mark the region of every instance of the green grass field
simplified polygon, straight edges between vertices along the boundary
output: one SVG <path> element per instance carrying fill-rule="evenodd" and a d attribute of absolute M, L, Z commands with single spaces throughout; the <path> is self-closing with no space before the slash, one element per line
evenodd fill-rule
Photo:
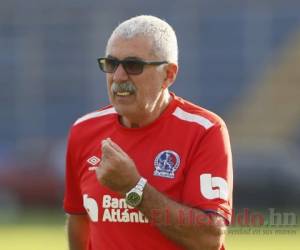
<path fill-rule="evenodd" d="M 45 215 L 44 213 L 40 213 L 33 215 L 31 213 L 15 223 L 8 222 L 4 223 L 0 223 L 0 249 L 7 250 L 67 250 L 66 237 L 64 226 L 63 224 L 64 218 L 61 213 L 53 213 Z M 299 227 L 281 228 L 240 228 L 234 227 L 229 230 L 226 242 L 227 249 L 234 250 L 279 250 L 298 249 L 300 245 L 300 228 Z"/>
<path fill-rule="evenodd" d="M 41 226 L 43 225 L 11 225 L 9 226 L 0 226 L 0 249 L 7 250 L 66 250 L 67 248 L 66 239 L 63 226 L 61 225 Z"/>

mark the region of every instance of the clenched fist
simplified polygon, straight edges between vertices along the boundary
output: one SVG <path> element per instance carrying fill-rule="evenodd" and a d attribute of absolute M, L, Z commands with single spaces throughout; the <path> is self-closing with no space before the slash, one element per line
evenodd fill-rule
<path fill-rule="evenodd" d="M 109 138 L 102 141 L 102 159 L 99 165 L 96 169 L 96 173 L 97 179 L 101 184 L 109 188 L 114 191 L 121 193 L 123 195 L 136 185 L 140 178 L 141 177 L 136 168 L 134 161 L 115 143 Z"/>

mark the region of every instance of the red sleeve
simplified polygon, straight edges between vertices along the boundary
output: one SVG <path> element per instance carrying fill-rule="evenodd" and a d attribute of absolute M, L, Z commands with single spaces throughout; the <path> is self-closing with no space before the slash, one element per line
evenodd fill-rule
<path fill-rule="evenodd" d="M 76 147 L 74 137 L 74 131 L 72 128 L 69 135 L 67 146 L 66 159 L 65 183 L 65 192 L 63 204 L 64 209 L 67 213 L 74 214 L 78 214 L 87 213 L 83 206 L 83 201 L 82 194 L 80 189 L 80 185 L 78 171 L 78 159 L 76 151 L 75 152 Z"/>
<path fill-rule="evenodd" d="M 228 131 L 223 121 L 221 124 L 217 124 L 210 128 L 199 142 L 191 161 L 186 176 L 183 193 L 183 199 L 184 203 L 192 207 L 196 207 L 202 210 L 210 212 L 215 212 L 221 215 L 230 222 L 231 218 L 232 204 L 232 184 L 233 180 L 232 171 L 232 157 Z"/>

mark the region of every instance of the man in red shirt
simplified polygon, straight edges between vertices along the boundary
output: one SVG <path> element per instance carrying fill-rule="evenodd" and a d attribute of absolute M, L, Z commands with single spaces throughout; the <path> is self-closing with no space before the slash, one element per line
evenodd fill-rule
<path fill-rule="evenodd" d="M 159 249 L 224 249 L 224 233 L 231 217 L 232 199 L 232 164 L 230 144 L 226 126 L 222 119 L 215 114 L 183 99 L 170 92 L 168 88 L 175 80 L 178 71 L 177 52 L 177 40 L 174 30 L 164 21 L 154 16 L 137 16 L 122 23 L 114 30 L 107 43 L 106 56 L 98 59 L 100 69 L 106 73 L 108 94 L 111 105 L 81 117 L 72 126 L 68 140 L 66 172 L 66 185 L 64 208 L 68 214 L 67 225 L 70 250 Z"/>

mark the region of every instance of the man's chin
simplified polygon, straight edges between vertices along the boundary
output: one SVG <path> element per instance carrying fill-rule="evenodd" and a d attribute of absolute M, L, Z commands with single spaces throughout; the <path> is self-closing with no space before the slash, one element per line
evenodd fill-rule
<path fill-rule="evenodd" d="M 113 104 L 113 105 L 117 113 L 121 116 L 131 116 L 136 113 L 136 109 L 132 106 L 134 105 L 127 105 L 116 103 Z"/>

